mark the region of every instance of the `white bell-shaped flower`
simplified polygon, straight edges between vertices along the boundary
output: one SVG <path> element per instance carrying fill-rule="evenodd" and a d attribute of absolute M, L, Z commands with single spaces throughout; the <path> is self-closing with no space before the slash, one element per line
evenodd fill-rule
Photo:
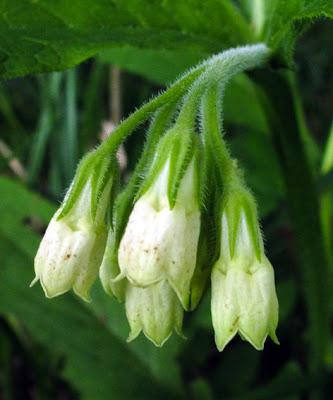
<path fill-rule="evenodd" d="M 244 340 L 248 341 L 258 350 L 262 349 L 268 335 L 278 344 L 278 340 L 275 333 L 278 320 L 278 303 L 275 288 L 273 268 L 264 253 L 262 239 L 258 225 L 254 205 L 245 201 L 244 207 L 235 200 L 234 207 L 232 201 L 223 209 L 221 227 L 221 245 L 220 256 L 213 268 L 211 280 L 212 284 L 212 296 L 211 309 L 217 347 L 221 352 L 238 331 Z"/>
<path fill-rule="evenodd" d="M 195 157 L 188 165 L 179 185 L 175 204 L 171 209 L 167 193 L 171 170 L 169 158 L 166 162 L 158 177 L 148 190 L 136 201 L 120 244 L 118 260 L 121 273 L 119 277 L 126 277 L 134 286 L 145 287 L 166 280 L 175 291 L 185 309 L 189 308 L 190 285 L 196 264 L 198 242 L 200 230 L 200 213 L 197 192 L 198 180 L 197 161 Z"/>
<path fill-rule="evenodd" d="M 32 284 L 39 280 L 47 297 L 51 298 L 63 294 L 71 289 L 84 300 L 89 301 L 89 291 L 97 276 L 104 252 L 107 232 L 104 220 L 111 187 L 111 181 L 106 184 L 98 202 L 97 214 L 93 218 L 91 205 L 92 187 L 90 178 L 84 186 L 70 211 L 63 216 L 61 215 L 66 202 L 67 196 L 63 204 L 53 217 L 40 244 L 35 260 L 35 278 Z"/>

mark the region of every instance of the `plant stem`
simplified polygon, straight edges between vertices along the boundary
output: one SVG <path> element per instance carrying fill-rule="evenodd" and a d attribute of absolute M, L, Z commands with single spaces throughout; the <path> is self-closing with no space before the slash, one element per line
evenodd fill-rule
<path fill-rule="evenodd" d="M 226 85 L 237 74 L 245 70 L 257 67 L 267 61 L 270 51 L 266 45 L 262 44 L 247 46 L 230 49 L 222 53 L 217 60 L 212 59 L 209 66 L 195 82 L 184 99 L 184 103 L 177 120 L 177 124 L 187 126 L 193 126 L 195 123 L 197 112 L 197 108 L 201 98 L 202 93 L 208 85 L 219 85 L 220 89 L 220 95 L 222 99 Z"/>
<path fill-rule="evenodd" d="M 202 81 L 206 83 L 208 78 L 217 81 L 220 79 L 228 79 L 236 73 L 248 68 L 252 68 L 261 64 L 266 60 L 270 52 L 266 45 L 262 44 L 258 44 L 235 48 L 216 55 L 205 61 L 182 77 L 177 81 L 166 91 L 160 95 L 154 98 L 136 111 L 120 124 L 106 140 L 100 145 L 99 151 L 102 155 L 106 155 L 115 151 L 123 140 L 140 124 L 147 120 L 151 114 L 163 105 L 176 102 L 181 98 L 192 83 L 207 69 L 207 74 L 203 76 Z M 192 102 L 197 104 L 198 99 L 195 93 L 190 96 L 193 100 L 189 106 L 190 110 Z M 185 109 L 184 113 L 184 122 L 187 114 Z M 229 72 L 224 74 L 225 70 Z M 197 92 L 200 93 L 200 87 Z M 202 85 L 198 82 L 198 86 Z M 181 116 L 181 122 L 183 117 Z"/>
<path fill-rule="evenodd" d="M 234 164 L 222 135 L 222 115 L 219 111 L 219 106 L 221 103 L 221 97 L 217 85 L 213 84 L 208 87 L 202 99 L 202 128 L 205 142 L 209 148 L 210 153 L 215 159 L 215 163 L 214 163 L 220 184 L 224 182 L 227 186 L 232 185 L 232 182 L 238 181 L 237 168 L 235 168 Z"/>
<path fill-rule="evenodd" d="M 191 71 L 178 81 L 168 90 L 157 96 L 137 110 L 121 123 L 104 142 L 100 145 L 99 149 L 100 153 L 105 155 L 114 152 L 125 138 L 139 125 L 143 123 L 159 108 L 165 104 L 170 102 L 174 103 L 181 97 L 192 82 L 201 74 L 205 67 L 206 66 L 202 65 L 196 69 Z"/>

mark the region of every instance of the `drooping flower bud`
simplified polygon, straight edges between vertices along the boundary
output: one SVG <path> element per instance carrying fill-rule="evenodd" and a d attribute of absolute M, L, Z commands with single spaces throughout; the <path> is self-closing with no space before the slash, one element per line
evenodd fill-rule
<path fill-rule="evenodd" d="M 245 188 L 226 195 L 223 202 L 221 218 L 221 239 L 220 256 L 213 268 L 211 280 L 212 284 L 212 300 L 211 307 L 213 324 L 215 332 L 215 339 L 218 348 L 221 352 L 238 331 L 242 338 L 248 341 L 258 350 L 262 349 L 267 336 L 271 337 L 274 342 L 279 343 L 275 333 L 278 320 L 278 303 L 275 288 L 273 268 L 264 253 L 262 239 L 257 219 L 256 207 L 252 196 Z"/>
<path fill-rule="evenodd" d="M 114 180 L 113 170 L 115 165 L 108 160 L 97 163 L 90 154 L 87 159 L 82 162 L 67 195 L 63 203 L 51 220 L 39 247 L 35 260 L 35 272 L 36 276 L 32 284 L 39 280 L 47 297 L 51 298 L 64 293 L 71 289 L 84 300 L 89 301 L 89 291 L 96 278 L 101 261 L 103 256 L 107 234 L 105 216 L 110 198 L 110 193 Z"/>
<path fill-rule="evenodd" d="M 125 305 L 127 318 L 130 326 L 131 331 L 128 338 L 128 342 L 134 340 L 142 330 L 148 339 L 152 341 L 157 346 L 162 346 L 174 331 L 180 335 L 182 335 L 183 310 L 180 302 L 175 293 L 168 283 L 164 280 L 144 288 L 136 287 L 130 284 L 127 285 Z"/>
<path fill-rule="evenodd" d="M 156 161 L 153 165 L 142 194 L 136 202 L 133 209 L 120 244 L 118 260 L 121 273 L 118 279 L 125 277 L 135 286 L 144 287 L 166 280 L 175 291 L 185 309 L 189 308 L 190 288 L 191 280 L 196 264 L 198 242 L 200 230 L 200 213 L 198 195 L 198 149 L 189 132 L 169 131 L 162 140 L 158 150 Z"/>

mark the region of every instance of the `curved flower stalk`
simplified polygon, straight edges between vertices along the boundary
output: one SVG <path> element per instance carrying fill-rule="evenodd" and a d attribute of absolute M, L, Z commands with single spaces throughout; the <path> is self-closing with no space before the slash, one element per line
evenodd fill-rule
<path fill-rule="evenodd" d="M 198 198 L 198 166 L 199 160 L 198 145 L 193 142 L 191 132 L 179 132 L 175 129 L 168 132 L 160 143 L 156 160 L 151 170 L 151 174 L 144 183 L 143 192 L 139 197 L 135 204 L 131 214 L 123 237 L 120 243 L 118 260 L 121 273 L 117 279 L 125 277 L 135 286 L 147 287 L 161 281 L 166 280 L 175 291 L 185 309 L 189 309 L 190 285 L 196 264 L 197 250 L 200 228 L 200 212 Z"/>
<path fill-rule="evenodd" d="M 97 276 L 99 267 L 104 253 L 107 231 L 105 217 L 109 205 L 110 195 L 115 177 L 114 162 L 109 160 L 95 165 L 92 155 L 88 155 L 79 169 L 75 178 L 63 203 L 51 220 L 35 257 L 35 270 L 36 276 L 32 284 L 39 280 L 47 298 L 51 298 L 64 293 L 73 288 L 74 292 L 86 301 L 90 300 L 89 291 Z M 93 172 L 86 173 L 87 163 Z"/>
<path fill-rule="evenodd" d="M 255 205 L 251 194 L 245 191 L 235 194 L 226 195 L 223 202 L 221 220 L 221 237 L 220 256 L 213 268 L 211 279 L 212 283 L 212 317 L 215 334 L 215 339 L 218 348 L 221 352 L 231 339 L 239 332 L 242 338 L 250 342 L 256 349 L 261 350 L 268 335 L 278 344 L 278 340 L 275 333 L 278 320 L 278 303 L 275 288 L 273 268 L 264 253 L 262 240 L 257 220 Z"/>

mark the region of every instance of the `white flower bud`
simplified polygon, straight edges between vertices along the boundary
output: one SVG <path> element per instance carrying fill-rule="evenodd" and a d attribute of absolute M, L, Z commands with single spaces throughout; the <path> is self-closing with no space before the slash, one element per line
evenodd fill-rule
<path fill-rule="evenodd" d="M 107 234 L 104 219 L 111 182 L 106 185 L 101 197 L 96 217 L 92 219 L 91 210 L 91 184 L 89 180 L 85 185 L 72 209 L 64 216 L 59 219 L 63 206 L 54 215 L 40 244 L 35 260 L 35 270 L 36 276 L 32 284 L 39 280 L 47 297 L 51 298 L 64 293 L 73 288 L 74 292 L 85 300 L 89 302 L 89 291 L 96 278 L 103 256 Z"/>
<path fill-rule="evenodd" d="M 221 352 L 238 331 L 242 338 L 248 341 L 258 350 L 262 349 L 268 334 L 277 344 L 278 342 L 275 332 L 278 320 L 278 303 L 275 290 L 274 273 L 272 266 L 264 254 L 262 242 L 258 226 L 250 227 L 251 221 L 242 209 L 241 214 L 229 215 L 230 209 L 222 214 L 221 254 L 212 271 L 212 300 L 211 307 L 213 324 L 215 332 L 215 339 L 218 348 Z M 256 246 L 252 232 L 257 232 L 259 241 Z M 230 224 L 236 222 L 232 235 Z M 230 251 L 233 247 L 231 242 L 234 241 L 234 250 Z"/>
<path fill-rule="evenodd" d="M 200 212 L 196 196 L 197 184 L 196 167 L 194 159 L 189 165 L 180 183 L 175 206 L 171 209 L 169 203 L 167 193 L 171 162 L 167 161 L 160 175 L 150 188 L 136 203 L 131 214 L 123 237 L 120 244 L 119 253 L 119 265 L 121 272 L 120 277 L 126 276 L 131 283 L 136 286 L 146 287 L 164 280 L 168 281 L 177 294 L 185 309 L 189 307 L 190 285 L 196 264 L 197 250 L 200 227 Z"/>

